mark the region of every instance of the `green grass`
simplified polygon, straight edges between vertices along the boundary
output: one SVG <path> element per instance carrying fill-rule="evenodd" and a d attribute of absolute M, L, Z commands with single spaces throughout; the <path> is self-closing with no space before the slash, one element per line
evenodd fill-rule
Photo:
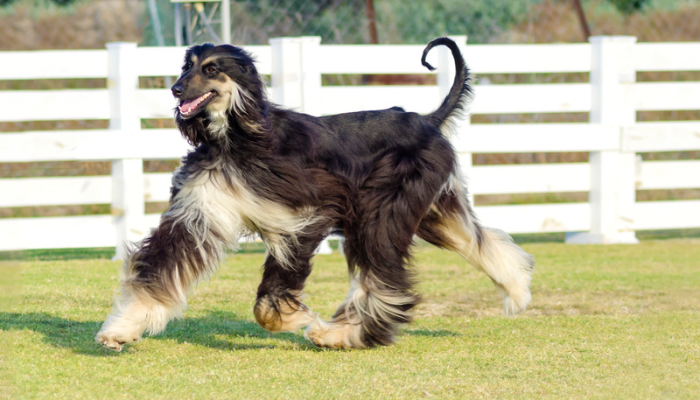
<path fill-rule="evenodd" d="M 255 325 L 252 309 L 263 253 L 231 255 L 214 278 L 196 288 L 184 319 L 172 322 L 164 334 L 148 337 L 119 354 L 102 349 L 92 339 L 108 312 L 117 283 L 119 263 L 97 258 L 35 259 L 0 264 L 0 398 L 109 398 L 180 399 L 243 398 L 247 399 L 296 398 L 310 399 L 357 398 L 397 399 L 416 398 L 632 398 L 636 399 L 697 398 L 700 387 L 700 239 L 681 239 L 643 242 L 639 245 L 580 246 L 546 243 L 524 244 L 526 250 L 536 255 L 537 265 L 533 283 L 533 303 L 526 313 L 516 318 L 501 317 L 499 297 L 488 279 L 453 254 L 420 245 L 415 255 L 424 301 L 416 311 L 416 320 L 394 346 L 364 351 L 324 351 L 310 346 L 300 333 L 271 335 Z M 327 319 L 347 293 L 347 275 L 341 255 L 319 256 L 306 290 L 306 303 Z"/>

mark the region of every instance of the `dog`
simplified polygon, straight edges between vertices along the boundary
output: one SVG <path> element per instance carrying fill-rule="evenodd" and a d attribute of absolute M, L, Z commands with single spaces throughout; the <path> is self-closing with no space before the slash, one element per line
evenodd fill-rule
<path fill-rule="evenodd" d="M 401 325 L 411 322 L 411 311 L 421 300 L 414 288 L 415 278 L 410 265 L 410 251 L 415 235 L 436 246 L 456 252 L 488 276 L 503 294 L 505 314 L 521 313 L 531 300 L 530 283 L 535 261 L 503 232 L 480 225 L 470 205 L 455 154 L 447 136 L 451 122 L 463 111 L 471 93 L 468 68 L 456 44 L 446 37 L 431 41 L 423 51 L 422 64 L 433 71 L 425 56 L 435 46 L 448 46 L 454 58 L 456 74 L 451 90 L 437 110 L 425 116 L 395 108 L 316 117 L 284 109 L 267 101 L 264 84 L 250 54 L 232 45 L 199 45 L 187 49 L 181 75 L 171 90 L 179 102 L 174 115 L 180 132 L 195 148 L 183 158 L 181 167 L 173 174 L 169 206 L 152 235 L 136 245 L 125 262 L 119 298 L 95 339 L 98 343 L 120 352 L 125 344 L 139 341 L 143 332 L 160 333 L 173 318 L 182 316 L 191 287 L 214 273 L 227 248 L 236 249 L 241 235 L 258 234 L 266 244 L 267 252 L 254 309 L 255 320 L 269 332 L 296 331 L 305 327 L 304 336 L 319 348 L 360 349 L 393 344 Z M 322 320 L 302 303 L 302 290 L 312 268 L 311 260 L 319 243 L 331 232 L 342 234 L 350 278 L 349 294 L 329 321 Z"/>

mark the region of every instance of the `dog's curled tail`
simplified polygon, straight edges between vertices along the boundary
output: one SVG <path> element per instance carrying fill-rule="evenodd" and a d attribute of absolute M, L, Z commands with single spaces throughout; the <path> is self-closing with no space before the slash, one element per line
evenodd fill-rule
<path fill-rule="evenodd" d="M 438 121 L 438 125 L 442 125 L 447 119 L 463 110 L 467 100 L 471 95 L 472 91 L 469 82 L 469 71 L 460 51 L 456 43 L 450 39 L 445 37 L 441 37 L 434 40 L 429 43 L 424 50 L 421 61 L 423 65 L 431 71 L 436 69 L 426 61 L 427 55 L 432 48 L 441 45 L 448 47 L 451 51 L 454 58 L 456 75 L 452 87 L 450 91 L 439 108 L 429 115 Z"/>

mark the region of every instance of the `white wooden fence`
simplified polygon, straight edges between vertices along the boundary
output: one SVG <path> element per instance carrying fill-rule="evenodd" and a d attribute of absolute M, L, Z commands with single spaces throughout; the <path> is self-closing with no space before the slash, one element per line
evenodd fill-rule
<path fill-rule="evenodd" d="M 590 123 L 471 124 L 463 120 L 453 140 L 473 194 L 590 192 L 589 203 L 482 206 L 475 209 L 484 223 L 514 233 L 557 232 L 582 232 L 566 236 L 570 243 L 635 243 L 635 230 L 690 228 L 700 227 L 700 200 L 635 202 L 635 190 L 700 188 L 700 161 L 639 162 L 638 152 L 700 150 L 700 121 L 636 123 L 635 111 L 700 109 L 700 82 L 635 82 L 636 71 L 677 71 L 700 70 L 700 43 L 636 43 L 635 37 L 592 37 L 589 44 L 503 45 L 466 45 L 466 37 L 455 36 L 473 73 L 555 73 L 590 72 L 590 83 L 477 85 L 471 114 L 590 112 Z M 71 160 L 87 161 L 112 160 L 112 176 L 0 179 L 0 207 L 90 204 L 112 204 L 112 215 L 0 219 L 0 250 L 117 246 L 125 240 L 139 240 L 158 224 L 159 215 L 144 214 L 144 201 L 168 201 L 171 174 L 143 173 L 143 160 L 181 158 L 189 147 L 175 129 L 141 129 L 141 118 L 171 118 L 175 104 L 168 89 L 139 89 L 139 76 L 177 76 L 180 70 L 185 48 L 141 48 L 132 43 L 110 43 L 105 50 L 0 52 L 0 80 L 84 78 L 107 78 L 107 89 L 0 91 L 0 121 L 82 120 L 109 119 L 108 130 L 52 131 L 0 133 L 0 163 L 14 163 Z M 271 75 L 271 99 L 285 106 L 316 115 L 398 106 L 425 114 L 437 107 L 452 83 L 453 62 L 448 50 L 437 47 L 428 60 L 438 68 L 438 86 L 321 86 L 321 74 L 428 74 L 419 62 L 424 45 L 321 45 L 318 37 L 272 39 L 269 46 L 245 46 L 255 55 L 260 73 Z M 591 151 L 590 163 L 472 166 L 471 153 L 568 152 Z"/>

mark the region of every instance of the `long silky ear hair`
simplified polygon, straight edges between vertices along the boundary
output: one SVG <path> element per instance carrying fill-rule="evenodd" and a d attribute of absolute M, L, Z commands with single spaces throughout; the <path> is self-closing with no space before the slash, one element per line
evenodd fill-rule
<path fill-rule="evenodd" d="M 209 120 L 203 115 L 199 115 L 191 119 L 181 119 L 176 111 L 176 123 L 182 134 L 189 144 L 195 147 L 203 143 L 209 143 L 207 127 L 209 124 Z"/>
<path fill-rule="evenodd" d="M 265 85 L 254 64 L 254 60 L 250 54 L 241 49 L 230 46 L 225 47 L 232 47 L 232 56 L 240 67 L 240 72 L 242 72 L 242 78 L 230 76 L 235 83 L 239 92 L 238 103 L 235 107 L 233 103 L 231 111 L 228 118 L 234 120 L 230 125 L 234 127 L 239 126 L 249 134 L 256 136 L 269 132 L 270 127 L 268 117 L 269 105 Z"/>
<path fill-rule="evenodd" d="M 264 105 L 266 110 L 267 98 L 265 90 L 265 85 L 255 66 L 255 60 L 251 54 L 241 48 L 229 45 L 220 45 L 215 48 L 213 52 L 219 54 L 223 53 L 235 61 L 238 67 L 238 71 L 243 77 L 229 75 L 243 91 L 242 95 L 254 102 L 260 107 Z"/>

